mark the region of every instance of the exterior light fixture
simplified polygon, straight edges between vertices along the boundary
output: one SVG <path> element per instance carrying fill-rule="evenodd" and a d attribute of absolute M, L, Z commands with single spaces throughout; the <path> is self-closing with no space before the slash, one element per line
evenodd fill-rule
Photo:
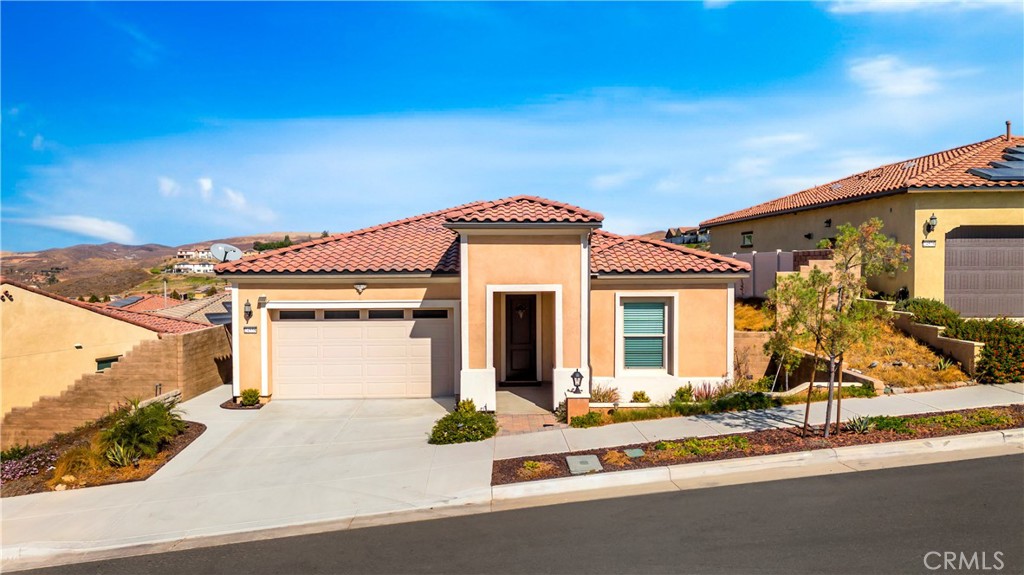
<path fill-rule="evenodd" d="M 268 300 L 266 296 L 262 295 L 258 298 L 257 306 L 258 308 L 262 308 L 266 306 Z"/>
<path fill-rule="evenodd" d="M 574 373 L 570 376 L 574 386 L 572 393 L 577 394 L 582 394 L 581 385 L 584 377 L 578 369 L 573 372 Z"/>
<path fill-rule="evenodd" d="M 813 239 L 813 233 L 809 232 L 803 235 L 807 239 Z"/>
<path fill-rule="evenodd" d="M 824 220 L 824 227 L 827 228 L 831 228 L 832 226 L 832 220 L 831 218 Z"/>
<path fill-rule="evenodd" d="M 243 306 L 243 315 L 246 323 L 248 323 L 252 316 L 253 315 L 252 306 L 248 299 Z"/>
<path fill-rule="evenodd" d="M 361 295 L 366 288 L 367 288 L 367 284 L 363 283 L 356 283 L 353 287 L 358 292 L 356 293 Z"/>
<path fill-rule="evenodd" d="M 933 213 L 930 218 L 926 221 L 925 226 L 926 233 L 930 233 L 934 231 L 938 224 L 937 216 Z"/>

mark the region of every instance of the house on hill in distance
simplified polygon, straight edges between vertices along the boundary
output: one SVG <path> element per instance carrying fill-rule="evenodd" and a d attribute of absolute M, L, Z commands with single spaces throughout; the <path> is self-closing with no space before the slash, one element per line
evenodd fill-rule
<path fill-rule="evenodd" d="M 711 251 L 722 254 L 806 250 L 814 249 L 822 239 L 834 239 L 837 227 L 842 224 L 858 225 L 876 216 L 885 223 L 884 233 L 913 249 L 908 271 L 868 280 L 873 290 L 894 294 L 905 287 L 911 296 L 938 299 L 968 317 L 1024 317 L 1024 137 L 1011 135 L 1008 122 L 1006 134 L 987 140 L 883 166 L 701 222 L 701 228 L 710 230 Z"/>

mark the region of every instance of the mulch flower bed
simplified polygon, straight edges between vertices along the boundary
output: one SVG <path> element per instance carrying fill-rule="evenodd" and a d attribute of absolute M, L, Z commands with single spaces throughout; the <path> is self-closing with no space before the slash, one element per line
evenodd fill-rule
<path fill-rule="evenodd" d="M 879 424 L 865 433 L 858 433 L 844 424 L 842 432 L 825 439 L 821 425 L 803 438 L 799 427 L 709 437 L 680 439 L 564 453 L 540 455 L 495 461 L 492 468 L 492 485 L 497 485 L 570 476 L 566 455 L 597 455 L 605 472 L 647 468 L 663 466 L 850 446 L 900 441 L 1024 427 L 1024 405 L 1018 405 L 879 418 Z M 642 449 L 644 455 L 630 458 L 624 451 L 629 449 Z"/>
<path fill-rule="evenodd" d="M 221 408 L 231 410 L 257 410 L 263 407 L 264 404 L 260 403 L 250 406 L 246 406 L 241 404 L 237 402 L 233 399 L 229 399 L 220 405 Z"/>
<path fill-rule="evenodd" d="M 52 440 L 37 447 L 33 452 L 21 460 L 34 467 L 38 472 L 0 483 L 0 497 L 9 497 L 49 491 L 53 490 L 46 484 L 53 477 L 50 467 L 63 452 L 79 445 L 88 444 L 91 437 L 100 430 L 102 424 L 95 423 L 78 428 L 72 432 L 59 435 Z M 72 484 L 67 485 L 65 489 L 76 489 L 84 487 L 146 480 L 201 435 L 206 429 L 205 425 L 197 422 L 185 421 L 187 427 L 159 452 L 155 458 L 140 460 L 138 467 L 131 466 L 119 468 L 109 467 L 79 475 Z"/>

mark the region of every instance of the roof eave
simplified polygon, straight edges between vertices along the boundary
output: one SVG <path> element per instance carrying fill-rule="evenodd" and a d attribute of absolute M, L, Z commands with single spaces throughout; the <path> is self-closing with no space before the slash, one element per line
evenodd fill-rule
<path fill-rule="evenodd" d="M 466 230 L 495 228 L 502 229 L 547 229 L 560 228 L 583 229 L 597 229 L 602 227 L 601 222 L 444 222 L 443 227 L 456 231 L 464 229 Z"/>
<path fill-rule="evenodd" d="M 806 211 L 825 208 L 833 206 L 858 202 L 909 192 L 907 186 L 894 189 L 853 197 L 834 200 L 811 205 L 733 219 L 712 223 L 701 222 L 700 229 L 711 229 L 717 226 L 732 224 Z"/>

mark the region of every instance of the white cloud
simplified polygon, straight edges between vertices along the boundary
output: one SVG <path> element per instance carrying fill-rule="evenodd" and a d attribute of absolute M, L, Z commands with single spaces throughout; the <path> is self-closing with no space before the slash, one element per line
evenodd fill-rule
<path fill-rule="evenodd" d="M 33 138 L 31 144 L 32 149 L 36 151 L 43 151 L 46 146 L 46 142 L 44 138 L 41 134 L 36 134 Z"/>
<path fill-rule="evenodd" d="M 733 3 L 737 0 L 704 0 L 703 5 L 705 9 L 719 9 L 724 8 Z"/>
<path fill-rule="evenodd" d="M 228 208 L 240 215 L 248 216 L 260 222 L 268 222 L 272 221 L 276 218 L 276 214 L 270 209 L 260 206 L 251 205 L 243 193 L 227 187 L 223 188 L 225 204 Z"/>
<path fill-rule="evenodd" d="M 59 213 L 91 213 L 98 200 L 104 203 L 104 217 L 128 223 L 145 234 L 144 240 L 170 245 L 276 230 L 296 232 L 345 231 L 480 199 L 532 193 L 604 212 L 609 231 L 644 232 L 671 226 L 688 225 L 891 161 L 938 151 L 1000 134 L 1007 116 L 1019 124 L 1019 103 L 1024 96 L 1019 77 L 993 78 L 994 85 L 957 81 L 923 99 L 865 98 L 862 90 L 841 82 L 848 69 L 835 68 L 829 90 L 750 95 L 746 100 L 687 99 L 663 91 L 599 92 L 521 107 L 486 110 L 228 123 L 176 136 L 70 151 L 31 171 L 18 183 L 24 216 Z M 180 195 L 209 193 L 210 202 L 166 202 L 158 211 L 137 199 L 137 190 L 151 187 L 155 173 L 181 183 Z M 668 102 L 701 113 L 677 114 L 663 106 Z M 5 248 L 13 232 L 4 228 Z M 4 214 L 12 209 L 5 196 Z"/>
<path fill-rule="evenodd" d="M 68 232 L 101 240 L 126 244 L 138 243 L 136 235 L 130 227 L 114 221 L 79 215 L 63 215 L 38 218 L 28 218 L 16 220 L 21 223 Z"/>
<path fill-rule="evenodd" d="M 640 178 L 644 174 L 634 171 L 619 171 L 616 172 L 600 174 L 590 179 L 589 184 L 591 188 L 600 191 L 607 191 L 620 188 Z"/>
<path fill-rule="evenodd" d="M 999 8 L 1019 11 L 1024 5 L 1018 0 L 832 0 L 827 2 L 829 12 L 837 14 L 888 13 L 901 13 L 936 9 L 941 10 L 970 10 Z"/>
<path fill-rule="evenodd" d="M 212 199 L 213 185 L 212 179 L 207 177 L 202 177 L 197 179 L 197 183 L 199 187 L 200 195 L 204 202 L 208 202 Z"/>
<path fill-rule="evenodd" d="M 157 178 L 158 182 L 158 187 L 160 194 L 164 197 L 174 197 L 180 194 L 181 187 L 174 179 L 164 176 L 160 176 Z"/>
<path fill-rule="evenodd" d="M 940 89 L 939 79 L 940 75 L 937 69 L 925 66 L 912 66 L 905 63 L 899 58 L 891 55 L 883 55 L 872 58 L 855 60 L 849 67 L 849 76 L 871 94 L 887 97 L 902 98 L 914 97 L 934 93 Z"/>

